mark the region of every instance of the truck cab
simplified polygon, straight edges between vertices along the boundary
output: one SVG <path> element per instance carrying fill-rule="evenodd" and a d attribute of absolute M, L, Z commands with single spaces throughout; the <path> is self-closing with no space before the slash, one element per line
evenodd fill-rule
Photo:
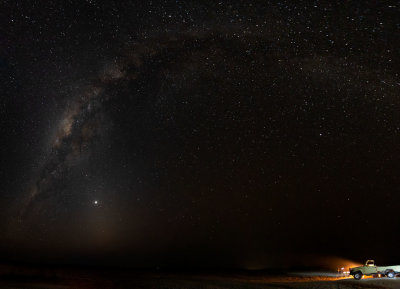
<path fill-rule="evenodd" d="M 366 275 L 376 274 L 378 273 L 377 266 L 375 264 L 374 260 L 367 260 L 364 267 L 363 274 Z"/>

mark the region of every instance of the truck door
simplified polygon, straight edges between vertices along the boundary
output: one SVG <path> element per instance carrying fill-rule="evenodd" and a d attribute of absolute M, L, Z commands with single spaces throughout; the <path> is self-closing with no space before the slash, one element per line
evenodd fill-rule
<path fill-rule="evenodd" d="M 364 274 L 367 275 L 372 274 L 376 274 L 377 272 L 377 268 L 374 264 L 374 266 L 371 266 L 365 267 Z"/>

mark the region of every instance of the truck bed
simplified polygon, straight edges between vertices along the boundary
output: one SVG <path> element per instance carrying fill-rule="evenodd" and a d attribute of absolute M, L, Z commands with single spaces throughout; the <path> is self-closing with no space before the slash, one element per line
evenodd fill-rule
<path fill-rule="evenodd" d="M 385 272 L 387 270 L 393 270 L 395 272 L 400 272 L 400 265 L 395 265 L 391 266 L 376 266 L 377 271 L 380 272 Z"/>

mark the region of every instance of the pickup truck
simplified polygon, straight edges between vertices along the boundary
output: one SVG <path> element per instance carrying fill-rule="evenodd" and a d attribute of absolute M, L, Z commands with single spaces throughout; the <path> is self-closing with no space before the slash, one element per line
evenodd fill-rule
<path fill-rule="evenodd" d="M 374 262 L 374 260 L 367 260 L 364 266 L 362 266 L 350 268 L 350 274 L 355 278 L 353 279 L 359 280 L 365 275 L 369 276 L 373 275 L 378 276 L 386 276 L 390 278 L 394 278 L 399 272 L 400 274 L 400 265 L 388 266 L 376 266 Z"/>

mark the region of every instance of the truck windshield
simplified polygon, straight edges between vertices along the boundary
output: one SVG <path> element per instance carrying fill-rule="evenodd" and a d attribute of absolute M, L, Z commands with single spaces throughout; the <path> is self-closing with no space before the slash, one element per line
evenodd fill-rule
<path fill-rule="evenodd" d="M 365 264 L 368 266 L 374 266 L 374 261 L 369 261 Z"/>

